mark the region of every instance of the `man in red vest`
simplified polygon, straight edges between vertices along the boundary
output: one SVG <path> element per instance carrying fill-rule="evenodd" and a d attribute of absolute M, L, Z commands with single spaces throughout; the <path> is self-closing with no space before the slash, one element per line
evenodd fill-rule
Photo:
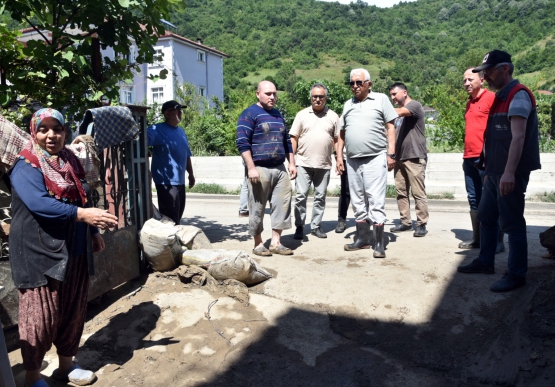
<path fill-rule="evenodd" d="M 494 292 L 505 292 L 513 290 L 526 284 L 525 278 L 528 264 L 528 255 L 526 229 L 526 222 L 524 216 L 525 194 L 531 171 L 540 169 L 538 121 L 535 100 L 531 91 L 512 77 L 514 69 L 510 54 L 496 49 L 486 54 L 481 65 L 471 70 L 476 73 L 483 71 L 484 77 L 491 89 L 498 90 L 489 114 L 482 155 L 485 168 L 485 178 L 482 196 L 478 210 L 478 219 L 481 224 L 481 243 L 479 256 L 469 264 L 458 267 L 458 272 L 495 274 L 494 262 L 499 228 L 509 236 L 508 272 L 489 288 Z"/>

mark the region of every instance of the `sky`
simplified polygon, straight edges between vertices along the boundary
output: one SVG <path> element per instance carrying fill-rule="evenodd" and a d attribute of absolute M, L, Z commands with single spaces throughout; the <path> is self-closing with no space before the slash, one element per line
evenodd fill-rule
<path fill-rule="evenodd" d="M 384 8 L 390 7 L 400 2 L 400 0 L 366 0 L 364 1 L 370 5 L 375 5 L 379 7 Z M 320 0 L 323 1 L 338 1 L 339 3 L 348 4 L 352 2 L 356 2 L 356 0 Z M 417 0 L 402 0 L 408 2 L 416 1 Z"/>

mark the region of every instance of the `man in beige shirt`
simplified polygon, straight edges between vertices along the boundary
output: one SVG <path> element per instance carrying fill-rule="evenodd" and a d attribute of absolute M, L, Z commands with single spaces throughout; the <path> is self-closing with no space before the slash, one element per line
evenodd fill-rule
<path fill-rule="evenodd" d="M 314 202 L 312 211 L 311 234 L 319 238 L 328 238 L 321 228 L 321 223 L 325 207 L 326 194 L 330 178 L 330 172 L 332 165 L 332 154 L 338 133 L 338 126 L 339 118 L 337 114 L 325 106 L 328 92 L 327 88 L 322 84 L 314 84 L 311 89 L 311 106 L 300 111 L 296 116 L 289 134 L 292 143 L 297 169 L 295 208 L 295 220 L 296 230 L 293 238 L 300 240 L 304 238 L 304 227 L 306 216 L 307 199 L 310 187 L 314 185 Z"/>

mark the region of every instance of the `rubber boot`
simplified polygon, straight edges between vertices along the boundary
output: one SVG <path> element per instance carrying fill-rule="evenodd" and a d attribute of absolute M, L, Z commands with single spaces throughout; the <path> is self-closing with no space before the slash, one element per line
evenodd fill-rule
<path fill-rule="evenodd" d="M 500 229 L 499 231 L 497 241 L 496 251 L 495 254 L 498 254 L 505 251 L 504 238 L 504 234 Z"/>
<path fill-rule="evenodd" d="M 369 249 L 371 243 L 370 238 L 371 240 L 370 233 L 370 225 L 367 221 L 361 222 L 356 221 L 356 234 L 354 238 L 354 243 L 344 245 L 344 251 L 354 251 L 362 249 Z"/>
<path fill-rule="evenodd" d="M 473 235 L 471 239 L 466 241 L 461 242 L 458 247 L 461 249 L 471 249 L 480 247 L 480 224 L 477 218 L 478 214 L 478 210 L 471 210 L 470 213 Z"/>
<path fill-rule="evenodd" d="M 374 224 L 373 226 L 374 240 L 375 245 L 374 248 L 373 257 L 376 258 L 385 258 L 386 256 L 385 252 L 384 237 L 384 226 L 383 224 L 377 225 L 379 224 Z"/>

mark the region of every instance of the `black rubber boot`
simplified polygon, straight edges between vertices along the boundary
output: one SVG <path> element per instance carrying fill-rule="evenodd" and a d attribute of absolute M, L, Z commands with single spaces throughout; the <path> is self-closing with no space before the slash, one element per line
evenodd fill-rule
<path fill-rule="evenodd" d="M 385 252 L 384 237 L 384 226 L 383 224 L 379 225 L 374 223 L 373 227 L 374 239 L 375 246 L 374 247 L 373 257 L 376 258 L 385 258 L 386 256 Z"/>
<path fill-rule="evenodd" d="M 505 251 L 504 238 L 504 234 L 500 229 L 499 231 L 497 241 L 496 252 L 494 253 L 498 254 Z"/>
<path fill-rule="evenodd" d="M 471 210 L 470 213 L 473 235 L 471 239 L 466 241 L 461 242 L 458 247 L 461 249 L 471 249 L 480 247 L 480 224 L 477 218 L 478 214 L 478 210 Z"/>
<path fill-rule="evenodd" d="M 356 234 L 354 238 L 354 243 L 344 245 L 344 251 L 354 251 L 362 249 L 369 249 L 371 244 L 370 225 L 367 221 L 361 222 L 356 221 Z"/>

